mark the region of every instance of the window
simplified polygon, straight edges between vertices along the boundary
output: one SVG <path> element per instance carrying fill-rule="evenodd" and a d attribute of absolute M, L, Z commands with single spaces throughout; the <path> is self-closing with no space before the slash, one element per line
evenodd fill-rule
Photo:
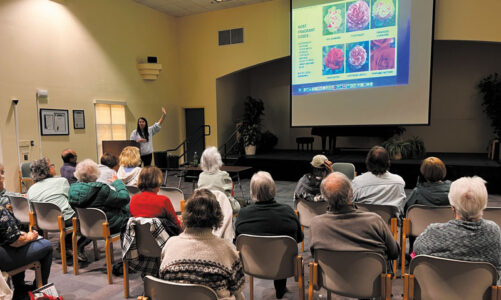
<path fill-rule="evenodd" d="M 102 154 L 102 140 L 127 140 L 126 129 L 125 106 L 121 104 L 113 104 L 95 103 L 96 125 L 97 139 L 98 157 L 98 161 Z"/>

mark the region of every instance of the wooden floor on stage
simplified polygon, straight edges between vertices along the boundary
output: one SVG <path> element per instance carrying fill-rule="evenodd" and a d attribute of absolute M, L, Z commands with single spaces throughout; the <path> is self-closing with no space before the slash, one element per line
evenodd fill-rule
<path fill-rule="evenodd" d="M 285 180 L 296 181 L 304 174 L 310 171 L 310 162 L 313 156 L 320 153 L 320 151 L 309 152 L 292 150 L 275 150 L 271 152 L 242 157 L 235 164 L 246 166 L 252 166 L 254 171 L 261 170 L 269 171 L 276 180 Z M 435 156 L 443 160 L 447 167 L 447 179 L 454 180 L 463 176 L 472 176 L 476 175 L 485 179 L 488 183 L 489 192 L 501 193 L 501 163 L 488 159 L 487 154 L 479 153 L 427 153 L 426 157 L 431 156 Z M 413 188 L 416 183 L 422 158 L 414 159 L 392 160 L 391 172 L 401 175 L 406 182 L 406 188 Z M 367 150 L 359 151 L 349 150 L 345 150 L 334 154 L 325 154 L 333 162 L 350 162 L 354 164 L 358 174 L 366 172 L 365 161 Z M 249 172 L 245 177 L 250 176 L 253 172 Z"/>

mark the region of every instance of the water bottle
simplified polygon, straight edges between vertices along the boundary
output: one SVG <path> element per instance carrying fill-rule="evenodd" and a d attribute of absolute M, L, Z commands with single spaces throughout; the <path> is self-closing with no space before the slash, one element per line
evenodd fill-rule
<path fill-rule="evenodd" d="M 194 152 L 193 159 L 193 163 L 192 161 L 193 166 L 197 167 L 199 164 L 199 160 L 197 152 Z"/>

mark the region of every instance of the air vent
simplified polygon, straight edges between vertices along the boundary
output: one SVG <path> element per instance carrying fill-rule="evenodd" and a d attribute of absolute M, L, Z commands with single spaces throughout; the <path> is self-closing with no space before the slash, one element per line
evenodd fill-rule
<path fill-rule="evenodd" d="M 219 46 L 231 44 L 243 43 L 243 28 L 237 28 L 235 29 L 219 31 L 218 33 L 219 41 Z"/>

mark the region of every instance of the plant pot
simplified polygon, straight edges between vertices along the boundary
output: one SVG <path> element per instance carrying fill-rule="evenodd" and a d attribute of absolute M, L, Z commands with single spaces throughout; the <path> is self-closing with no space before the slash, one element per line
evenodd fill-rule
<path fill-rule="evenodd" d="M 245 154 L 248 155 L 255 155 L 256 151 L 256 146 L 254 145 L 248 145 L 250 146 L 245 146 Z"/>
<path fill-rule="evenodd" d="M 402 159 L 402 155 L 401 152 L 398 152 L 394 154 L 394 156 L 393 154 L 391 158 L 394 160 L 400 160 Z"/>

